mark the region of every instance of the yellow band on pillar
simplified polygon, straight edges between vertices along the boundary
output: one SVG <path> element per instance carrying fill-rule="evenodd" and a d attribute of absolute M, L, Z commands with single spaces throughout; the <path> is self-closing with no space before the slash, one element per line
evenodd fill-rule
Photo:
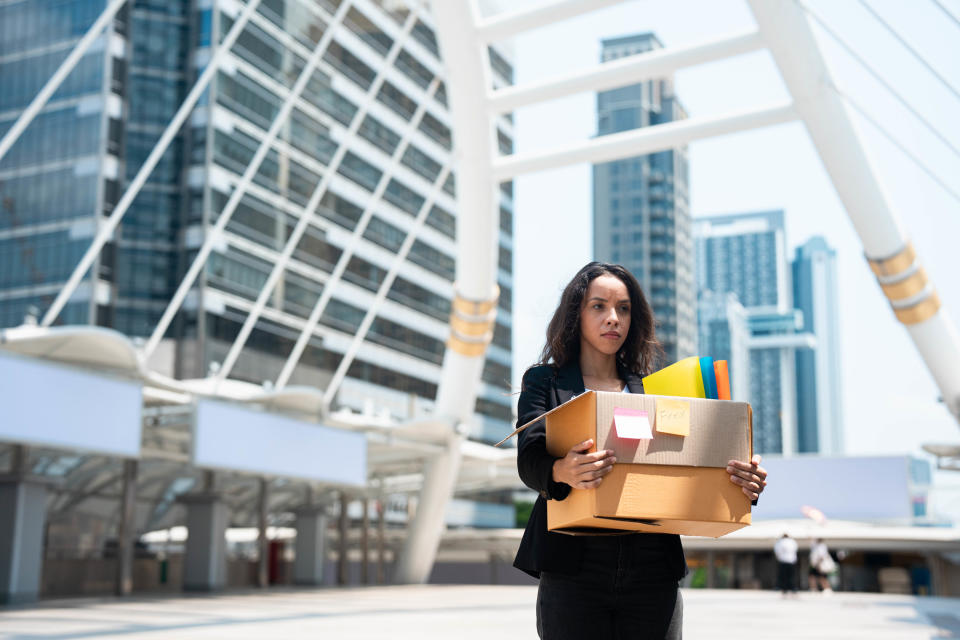
<path fill-rule="evenodd" d="M 462 336 L 475 337 L 483 336 L 492 331 L 494 323 L 494 317 L 485 318 L 481 320 L 467 319 L 455 313 L 450 315 L 450 325 L 451 329 L 454 333 Z"/>
<path fill-rule="evenodd" d="M 460 354 L 467 357 L 480 357 L 484 355 L 487 347 L 493 338 L 493 331 L 495 324 L 497 303 L 499 298 L 500 290 L 498 286 L 494 285 L 491 299 L 485 300 L 471 300 L 456 294 L 452 303 L 452 311 L 450 317 L 450 325 L 451 333 L 447 343 L 447 347 Z"/>
<path fill-rule="evenodd" d="M 456 335 L 451 335 L 447 342 L 447 347 L 460 354 L 467 357 L 478 357 L 484 355 L 490 340 L 486 339 L 478 342 L 464 340 Z"/>
<path fill-rule="evenodd" d="M 888 258 L 878 260 L 867 258 L 870 266 L 876 276 L 880 277 L 896 275 L 905 271 L 916 261 L 916 254 L 911 243 L 908 242 L 900 252 Z"/>
<path fill-rule="evenodd" d="M 927 320 L 938 312 L 941 305 L 939 297 L 935 291 L 931 291 L 930 295 L 912 306 L 903 308 L 894 308 L 895 315 L 901 323 L 908 325 L 917 324 Z"/>
<path fill-rule="evenodd" d="M 881 283 L 881 287 L 887 298 L 893 301 L 902 300 L 916 296 L 926 288 L 928 283 L 928 278 L 923 268 L 918 268 L 915 272 L 904 279 L 894 283 L 887 284 Z"/>
<path fill-rule="evenodd" d="M 499 287 L 495 287 L 492 299 L 486 300 L 471 300 L 464 298 L 459 295 L 455 295 L 452 305 L 453 312 L 468 316 L 484 316 L 493 311 L 499 298 Z"/>

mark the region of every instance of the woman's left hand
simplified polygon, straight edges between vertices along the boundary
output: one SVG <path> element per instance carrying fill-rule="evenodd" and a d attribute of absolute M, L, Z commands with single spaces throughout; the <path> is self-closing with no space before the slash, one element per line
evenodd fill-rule
<path fill-rule="evenodd" d="M 726 470 L 730 475 L 730 481 L 735 484 L 741 487 L 744 494 L 752 501 L 757 500 L 759 495 L 764 489 L 766 485 L 767 471 L 759 466 L 761 459 L 761 455 L 754 455 L 750 463 L 734 460 L 729 461 Z"/>

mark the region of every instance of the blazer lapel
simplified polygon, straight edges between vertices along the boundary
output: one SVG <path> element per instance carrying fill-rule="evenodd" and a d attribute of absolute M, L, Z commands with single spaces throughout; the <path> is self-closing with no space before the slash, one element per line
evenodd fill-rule
<path fill-rule="evenodd" d="M 578 365 L 571 363 L 560 369 L 557 374 L 557 381 L 555 389 L 556 394 L 557 406 L 570 400 L 577 395 L 582 394 L 585 390 L 582 375 Z"/>
<path fill-rule="evenodd" d="M 644 393 L 642 378 L 641 376 L 631 373 L 626 373 L 625 379 L 631 393 Z"/>
<path fill-rule="evenodd" d="M 642 380 L 642 376 L 640 376 L 631 372 L 625 368 L 618 366 L 618 372 L 620 376 L 626 383 L 631 393 L 644 393 Z"/>

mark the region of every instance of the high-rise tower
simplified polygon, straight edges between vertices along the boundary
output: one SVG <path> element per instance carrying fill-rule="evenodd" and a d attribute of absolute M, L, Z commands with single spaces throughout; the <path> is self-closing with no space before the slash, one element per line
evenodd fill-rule
<path fill-rule="evenodd" d="M 798 451 L 835 455 L 843 452 L 840 346 L 836 265 L 836 252 L 828 246 L 823 237 L 815 236 L 797 248 L 792 267 L 795 306 L 803 312 L 804 330 L 816 335 L 817 349 L 800 349 L 797 353 Z"/>
<path fill-rule="evenodd" d="M 622 264 L 635 275 L 643 287 L 657 319 L 657 335 L 666 352 L 667 363 L 695 353 L 697 340 L 696 297 L 693 272 L 693 247 L 688 192 L 688 163 L 686 146 L 670 150 L 593 166 L 594 232 L 594 257 L 599 260 Z M 675 95 L 672 78 L 661 78 L 622 88 L 601 92 L 597 96 L 598 136 L 684 119 L 686 112 Z M 662 48 L 662 44 L 653 33 L 603 40 L 602 61 Z"/>

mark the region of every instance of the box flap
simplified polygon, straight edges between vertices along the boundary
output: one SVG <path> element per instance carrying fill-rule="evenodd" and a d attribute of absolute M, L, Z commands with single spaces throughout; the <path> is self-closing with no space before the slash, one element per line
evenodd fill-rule
<path fill-rule="evenodd" d="M 576 403 L 582 399 L 595 392 L 591 391 L 587 391 L 584 393 L 576 396 L 570 400 L 558 406 L 517 428 L 503 439 L 493 446 L 499 446 L 508 440 L 537 422 Z"/>

